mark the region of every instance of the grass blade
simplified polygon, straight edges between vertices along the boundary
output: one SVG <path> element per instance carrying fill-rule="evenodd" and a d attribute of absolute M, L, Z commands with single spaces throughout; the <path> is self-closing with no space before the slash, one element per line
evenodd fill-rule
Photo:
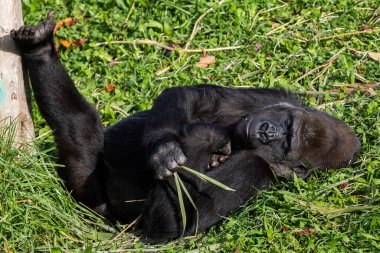
<path fill-rule="evenodd" d="M 196 212 L 196 222 L 195 235 L 197 234 L 199 221 L 199 213 L 194 201 L 193 200 L 191 196 L 183 182 L 180 178 L 178 174 L 176 172 L 178 179 L 178 180 L 181 186 L 187 197 L 191 203 L 194 208 Z"/>
<path fill-rule="evenodd" d="M 184 236 L 186 227 L 186 223 L 187 221 L 185 209 L 184 204 L 181 187 L 179 182 L 180 180 L 178 173 L 174 173 L 174 177 L 177 191 L 178 199 L 179 202 L 182 219 L 183 230 L 182 235 L 183 236 Z"/>
<path fill-rule="evenodd" d="M 235 191 L 235 190 L 214 179 L 205 175 L 204 174 L 189 168 L 185 166 L 181 166 L 181 168 L 197 176 L 202 179 L 207 181 L 219 187 L 229 191 Z"/>

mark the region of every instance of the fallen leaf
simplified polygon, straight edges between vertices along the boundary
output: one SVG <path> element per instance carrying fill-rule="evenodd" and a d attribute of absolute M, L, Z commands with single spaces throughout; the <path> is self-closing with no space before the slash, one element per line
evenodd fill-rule
<path fill-rule="evenodd" d="M 116 86 L 114 83 L 109 83 L 109 84 L 105 86 L 105 90 L 110 92 L 115 90 Z"/>
<path fill-rule="evenodd" d="M 351 49 L 350 52 L 352 55 L 356 55 L 362 53 L 360 51 L 353 49 Z"/>
<path fill-rule="evenodd" d="M 199 63 L 204 63 L 210 65 L 210 64 L 214 64 L 216 62 L 215 57 L 216 56 L 206 56 L 204 57 L 200 57 L 199 59 Z"/>
<path fill-rule="evenodd" d="M 203 53 L 203 57 L 200 57 L 198 62 L 195 65 L 198 67 L 203 68 L 207 68 L 210 64 L 214 64 L 216 62 L 215 57 L 216 56 L 207 56 L 205 50 Z"/>
<path fill-rule="evenodd" d="M 343 182 L 340 186 L 340 189 L 343 190 L 348 187 L 348 182 L 347 181 Z"/>
<path fill-rule="evenodd" d="M 203 63 L 197 62 L 195 65 L 200 68 L 207 68 L 208 66 L 208 64 L 207 63 Z"/>
<path fill-rule="evenodd" d="M 72 43 L 73 48 L 75 48 L 81 46 L 85 43 L 87 42 L 87 38 L 82 38 L 79 40 L 77 40 L 73 42 Z"/>
<path fill-rule="evenodd" d="M 62 45 L 66 48 L 69 48 L 71 44 L 72 43 L 67 40 L 61 40 L 59 41 L 61 45 Z"/>
<path fill-rule="evenodd" d="M 312 235 L 316 234 L 316 230 L 311 228 L 309 229 L 307 229 L 299 231 L 299 234 L 302 235 Z"/>
<path fill-rule="evenodd" d="M 367 92 L 370 93 L 371 96 L 375 96 L 377 94 L 374 90 L 374 89 L 369 87 L 369 88 L 366 89 Z"/>
<path fill-rule="evenodd" d="M 68 18 L 67 18 L 63 20 L 57 22 L 53 31 L 53 34 L 55 34 L 61 27 L 66 25 L 67 26 L 71 26 L 79 22 L 79 19 L 73 18 L 74 17 L 70 17 Z"/>
<path fill-rule="evenodd" d="M 372 30 L 372 27 L 371 27 L 367 25 L 364 25 L 360 27 L 361 32 L 362 31 L 367 30 Z"/>
<path fill-rule="evenodd" d="M 233 253 L 239 253 L 240 252 L 240 248 L 241 248 L 240 242 L 239 242 L 236 248 Z"/>
<path fill-rule="evenodd" d="M 376 61 L 380 61 L 380 53 L 370 52 L 368 52 L 368 54 L 372 59 Z"/>
<path fill-rule="evenodd" d="M 287 227 L 283 227 L 282 232 L 284 233 L 289 231 L 289 228 Z"/>

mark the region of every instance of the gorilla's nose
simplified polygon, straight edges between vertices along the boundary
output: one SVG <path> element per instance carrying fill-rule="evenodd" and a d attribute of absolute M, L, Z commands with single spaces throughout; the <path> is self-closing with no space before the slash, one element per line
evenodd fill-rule
<path fill-rule="evenodd" d="M 281 136 L 282 132 L 283 132 L 281 127 L 278 127 L 271 122 L 267 121 L 268 122 L 263 122 L 259 127 L 257 131 L 257 138 L 261 143 L 266 144 L 274 140 L 281 138 Z"/>

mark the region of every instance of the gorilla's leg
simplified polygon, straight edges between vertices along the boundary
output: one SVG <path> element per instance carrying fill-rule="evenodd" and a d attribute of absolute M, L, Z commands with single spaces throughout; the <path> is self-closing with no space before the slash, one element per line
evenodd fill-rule
<path fill-rule="evenodd" d="M 103 188 L 104 183 L 99 179 L 102 172 L 98 163 L 103 147 L 103 131 L 100 119 L 95 109 L 80 95 L 59 59 L 53 44 L 53 32 L 54 26 L 53 13 L 49 13 L 46 21 L 34 27 L 22 27 L 16 31 L 12 30 L 11 35 L 19 46 L 26 61 L 35 97 L 42 115 L 53 130 L 59 153 L 59 161 L 66 166 L 58 169 L 58 173 L 65 182 L 67 187 L 75 198 L 95 211 L 106 216 L 108 215 L 105 192 Z"/>
<path fill-rule="evenodd" d="M 143 145 L 142 144 L 142 137 L 146 120 L 149 115 L 149 111 L 143 111 L 130 116 L 107 128 L 104 135 L 104 162 L 107 166 L 107 174 L 104 180 L 106 183 L 106 190 L 112 212 L 119 221 L 129 223 L 138 217 L 142 212 L 149 194 L 155 184 L 152 170 L 146 166 L 146 159 Z"/>
<path fill-rule="evenodd" d="M 221 164 L 217 168 L 207 171 L 205 174 L 234 189 L 236 191 L 228 191 L 208 182 L 193 178 L 189 181 L 189 174 L 186 172 L 181 173 L 180 176 L 195 203 L 199 215 L 197 220 L 197 212 L 189 202 L 183 192 L 185 205 L 187 221 L 185 236 L 193 235 L 197 232 L 203 232 L 210 227 L 220 221 L 232 211 L 237 209 L 243 205 L 246 201 L 254 195 L 257 189 L 268 187 L 273 183 L 273 175 L 267 163 L 251 151 L 241 151 L 231 155 L 228 160 Z M 182 219 L 175 184 L 173 178 L 165 180 L 158 180 L 157 187 L 153 190 L 149 200 L 148 205 L 144 210 L 141 223 L 144 237 L 142 239 L 155 243 L 168 241 L 180 237 L 182 233 Z"/>

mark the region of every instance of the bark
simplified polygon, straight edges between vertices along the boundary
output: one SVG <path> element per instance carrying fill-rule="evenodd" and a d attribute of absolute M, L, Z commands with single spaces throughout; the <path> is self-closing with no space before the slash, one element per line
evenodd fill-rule
<path fill-rule="evenodd" d="M 23 70 L 21 55 L 9 34 L 12 29 L 16 29 L 23 25 L 22 14 L 22 7 L 21 0 L 0 0 L 0 88 L 0 138 L 6 138 L 13 141 L 17 146 L 25 144 L 34 139 L 34 131 L 31 113 L 28 79 Z"/>

